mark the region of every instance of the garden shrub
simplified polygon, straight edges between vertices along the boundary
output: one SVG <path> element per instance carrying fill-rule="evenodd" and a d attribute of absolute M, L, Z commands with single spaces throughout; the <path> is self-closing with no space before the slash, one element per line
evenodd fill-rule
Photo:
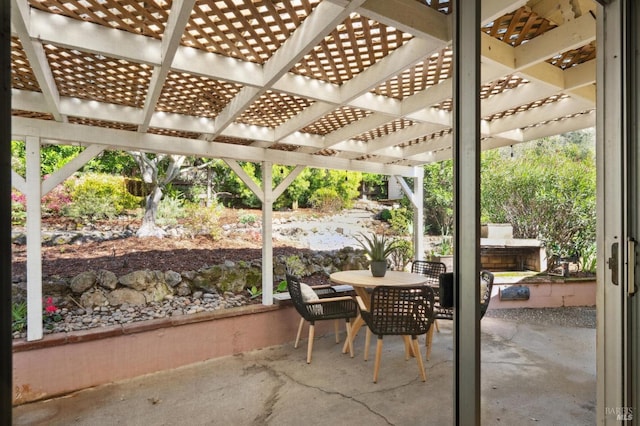
<path fill-rule="evenodd" d="M 184 203 L 181 195 L 168 196 L 165 195 L 159 204 L 156 219 L 156 223 L 161 226 L 174 226 L 178 224 L 178 219 L 184 218 L 186 214 L 184 207 Z"/>
<path fill-rule="evenodd" d="M 255 214 L 247 213 L 248 214 L 243 214 L 239 216 L 239 219 L 238 219 L 241 224 L 245 224 L 252 225 L 257 221 L 257 217 Z"/>
<path fill-rule="evenodd" d="M 381 210 L 379 214 L 379 219 L 383 221 L 388 222 L 391 218 L 391 212 L 389 209 L 385 208 L 386 209 Z"/>
<path fill-rule="evenodd" d="M 391 253 L 389 257 L 392 265 L 392 269 L 398 271 L 404 271 L 408 264 L 412 261 L 414 253 L 413 246 L 412 242 L 404 239 L 398 239 L 394 240 L 394 249 Z"/>
<path fill-rule="evenodd" d="M 323 212 L 330 212 L 339 211 L 343 208 L 344 204 L 342 198 L 338 194 L 336 190 L 332 188 L 318 188 L 312 195 L 309 200 L 312 206 L 317 209 Z"/>
<path fill-rule="evenodd" d="M 11 215 L 12 225 L 24 225 L 26 221 L 26 196 L 20 192 L 12 189 L 11 194 Z"/>
<path fill-rule="evenodd" d="M 390 225 L 392 230 L 396 233 L 401 235 L 405 235 L 409 234 L 412 227 L 413 219 L 413 212 L 405 207 L 401 207 L 390 211 L 390 217 L 388 221 Z"/>
<path fill-rule="evenodd" d="M 192 203 L 185 204 L 185 215 L 183 221 L 183 223 L 186 233 L 193 238 L 197 235 L 205 234 L 210 236 L 214 239 L 219 239 L 223 231 L 219 221 L 221 212 L 220 208 L 216 203 L 206 207 Z"/>
<path fill-rule="evenodd" d="M 63 184 L 59 184 L 42 198 L 41 202 L 42 206 L 42 216 L 61 216 L 64 212 L 65 207 L 69 205 L 72 201 L 71 193 L 69 187 Z"/>
<path fill-rule="evenodd" d="M 88 173 L 83 175 L 76 180 L 69 182 L 72 199 L 72 203 L 64 208 L 64 213 L 72 218 L 84 220 L 97 220 L 115 217 L 128 209 L 136 208 L 140 206 L 142 198 L 131 195 L 126 189 L 123 177 L 112 175 L 92 173 Z"/>
<path fill-rule="evenodd" d="M 301 260 L 299 256 L 295 255 L 290 255 L 285 260 L 285 265 L 287 273 L 297 276 L 301 277 L 307 275 L 306 267 L 302 260 Z"/>

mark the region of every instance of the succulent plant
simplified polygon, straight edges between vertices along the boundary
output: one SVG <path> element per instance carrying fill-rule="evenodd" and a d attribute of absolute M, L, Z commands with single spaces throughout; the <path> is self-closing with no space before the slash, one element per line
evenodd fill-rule
<path fill-rule="evenodd" d="M 356 237 L 356 239 L 360 245 L 364 250 L 371 261 L 385 261 L 390 254 L 395 250 L 396 242 L 387 238 L 384 234 L 380 235 L 373 233 L 369 236 L 361 233 L 362 239 Z"/>

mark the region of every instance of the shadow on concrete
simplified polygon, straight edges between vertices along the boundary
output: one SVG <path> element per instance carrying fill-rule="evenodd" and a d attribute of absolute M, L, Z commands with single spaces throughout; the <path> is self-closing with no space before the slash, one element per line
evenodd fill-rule
<path fill-rule="evenodd" d="M 14 407 L 13 425 L 300 425 L 443 425 L 452 423 L 452 367 L 453 345 L 451 322 L 441 320 L 440 333 L 435 333 L 431 359 L 426 363 L 427 382 L 420 381 L 415 360 L 405 360 L 402 340 L 395 336 L 386 336 L 378 384 L 372 382 L 375 342 L 368 362 L 363 361 L 364 332 L 360 333 L 355 342 L 356 358 L 344 355 L 332 335 L 317 339 L 311 364 L 306 364 L 305 340 L 298 350 L 287 344 L 212 360 L 185 367 L 85 390 L 63 397 Z M 595 424 L 595 329 L 526 324 L 497 318 L 485 318 L 482 322 L 482 425 L 511 425 L 528 423 L 574 425 Z M 149 357 L 163 356 L 149 348 Z"/>

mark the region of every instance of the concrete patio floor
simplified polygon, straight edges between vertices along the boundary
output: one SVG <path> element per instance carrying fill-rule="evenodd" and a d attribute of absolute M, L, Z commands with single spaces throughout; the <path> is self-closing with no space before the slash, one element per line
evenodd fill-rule
<path fill-rule="evenodd" d="M 386 337 L 378 383 L 372 383 L 375 338 L 367 362 L 363 361 L 364 332 L 360 333 L 355 343 L 355 359 L 342 354 L 332 335 L 316 339 L 312 364 L 306 365 L 306 339 L 297 350 L 290 344 L 258 350 L 77 392 L 68 396 L 14 407 L 13 425 L 308 425 L 444 425 L 452 423 L 452 323 L 440 321 L 440 333 L 435 333 L 431 359 L 426 363 L 427 383 L 421 382 L 415 359 L 405 360 L 402 339 L 394 336 Z M 482 425 L 587 425 L 596 423 L 595 330 L 531 324 L 486 317 L 482 320 Z M 150 348 L 149 356 L 162 356 Z"/>

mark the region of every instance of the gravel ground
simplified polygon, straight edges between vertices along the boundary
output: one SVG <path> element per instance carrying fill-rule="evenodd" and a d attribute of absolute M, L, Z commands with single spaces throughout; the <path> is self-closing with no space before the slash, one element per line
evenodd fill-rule
<path fill-rule="evenodd" d="M 596 307 L 562 307 L 560 308 L 530 308 L 508 309 L 489 309 L 486 314 L 487 317 L 498 318 L 518 322 L 532 323 L 546 325 L 553 325 L 567 327 L 592 328 L 596 327 Z"/>
<path fill-rule="evenodd" d="M 91 308 L 59 309 L 54 312 L 44 314 L 44 325 L 43 330 L 44 334 L 76 331 L 118 325 L 122 325 L 142 321 L 208 312 L 258 303 L 260 299 L 250 299 L 249 297 L 228 292 L 221 294 L 198 291 L 188 297 L 169 297 L 163 301 L 140 306 L 129 305 L 113 306 L 106 306 Z M 26 338 L 26 331 L 17 331 L 13 333 L 13 339 Z"/>

